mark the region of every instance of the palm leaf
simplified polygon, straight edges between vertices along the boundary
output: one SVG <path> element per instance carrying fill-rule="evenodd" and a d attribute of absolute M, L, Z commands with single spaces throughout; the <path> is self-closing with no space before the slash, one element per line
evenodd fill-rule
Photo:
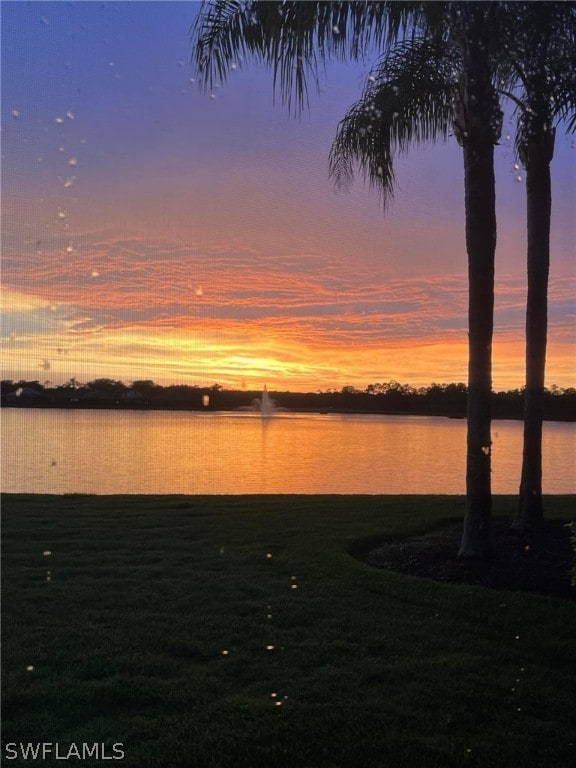
<path fill-rule="evenodd" d="M 365 180 L 382 194 L 384 205 L 392 197 L 395 180 L 393 162 L 395 155 L 407 152 L 411 145 L 447 138 L 452 122 L 452 99 L 459 71 L 458 50 L 448 48 L 441 42 L 424 37 L 412 39 L 399 44 L 384 58 L 372 73 L 362 96 L 351 108 L 340 123 L 330 154 L 330 174 L 338 187 L 348 187 L 353 180 L 355 167 L 359 166 Z"/>
<path fill-rule="evenodd" d="M 512 77 L 500 91 L 516 105 L 515 113 L 517 117 L 517 130 L 515 140 L 515 151 L 517 156 L 523 156 L 523 148 L 531 138 L 553 132 L 557 124 L 564 124 L 568 132 L 576 130 L 576 9 L 572 3 L 560 2 L 509 4 L 515 24 L 508 27 L 509 36 L 506 42 L 506 57 L 510 62 L 513 72 Z"/>
<path fill-rule="evenodd" d="M 211 89 L 216 81 L 225 82 L 231 69 L 239 67 L 248 56 L 272 68 L 274 86 L 290 109 L 295 105 L 298 110 L 307 103 L 310 77 L 317 87 L 319 80 L 319 64 L 330 58 L 345 60 L 361 59 L 376 46 L 380 53 L 409 29 L 413 29 L 421 18 L 433 18 L 433 11 L 427 5 L 445 5 L 410 2 L 302 2 L 297 0 L 281 2 L 243 2 L 239 0 L 218 0 L 204 3 L 191 30 L 193 45 L 193 61 L 201 86 Z"/>

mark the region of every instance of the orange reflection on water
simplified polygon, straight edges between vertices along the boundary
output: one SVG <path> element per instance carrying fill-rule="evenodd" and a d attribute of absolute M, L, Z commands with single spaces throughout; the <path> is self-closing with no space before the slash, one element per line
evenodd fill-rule
<path fill-rule="evenodd" d="M 310 493 L 405 494 L 464 494 L 466 421 L 431 417 L 280 413 L 264 420 L 254 413 L 74 411 L 5 409 L 2 420 L 3 440 L 2 490 L 9 492 L 59 493 L 200 494 Z M 546 493 L 575 493 L 576 487 L 573 469 L 575 461 L 574 424 L 548 423 L 544 425 L 544 487 Z M 516 493 L 519 481 L 522 431 L 521 422 L 501 421 L 493 423 L 493 489 L 495 493 Z"/>

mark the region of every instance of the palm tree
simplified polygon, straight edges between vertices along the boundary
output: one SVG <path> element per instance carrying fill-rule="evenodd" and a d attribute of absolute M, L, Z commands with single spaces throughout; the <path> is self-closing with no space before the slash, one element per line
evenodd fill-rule
<path fill-rule="evenodd" d="M 496 241 L 494 147 L 501 136 L 502 114 L 494 84 L 496 55 L 501 21 L 496 4 L 449 3 L 438 35 L 423 34 L 410 37 L 387 53 L 373 72 L 363 95 L 342 120 L 331 153 L 331 172 L 338 185 L 348 184 L 352 178 L 354 165 L 358 164 L 371 185 L 381 190 L 385 204 L 393 192 L 393 156 L 408 150 L 412 144 L 446 138 L 450 127 L 463 149 L 465 178 L 466 245 L 468 256 L 469 288 L 469 359 L 468 372 L 466 510 L 460 555 L 464 557 L 483 557 L 489 548 L 491 510 L 490 453 L 491 348 L 492 344 L 494 289 L 494 261 Z"/>
<path fill-rule="evenodd" d="M 502 48 L 497 60 L 505 79 L 499 79 L 497 90 L 516 104 L 519 117 L 516 144 L 517 155 L 526 168 L 528 206 L 528 292 L 526 330 L 526 380 L 523 463 L 519 507 L 513 527 L 528 530 L 537 528 L 542 518 L 541 462 L 542 454 L 542 414 L 547 326 L 547 294 L 551 203 L 550 188 L 550 164 L 554 150 L 555 123 L 565 121 L 570 132 L 576 128 L 576 42 L 574 5 L 565 3 L 502 3 L 507 18 L 500 17 L 498 35 Z M 357 160 L 370 183 L 388 195 L 393 193 L 392 153 L 406 151 L 411 143 L 444 137 L 449 116 L 447 101 L 450 90 L 450 53 L 446 48 L 435 49 L 424 37 L 416 47 L 414 39 L 388 56 L 361 100 L 350 110 L 342 122 L 332 153 L 332 172 L 338 183 L 346 185 L 352 178 L 352 163 Z M 378 125 L 374 124 L 374 115 L 378 115 Z M 420 85 L 427 82 L 425 93 Z"/>
<path fill-rule="evenodd" d="M 507 43 L 507 49 L 519 90 L 507 92 L 507 96 L 516 104 L 518 117 L 516 141 L 516 153 L 526 171 L 527 215 L 527 271 L 528 285 L 526 319 L 526 373 L 524 401 L 524 434 L 522 468 L 518 508 L 513 527 L 518 530 L 534 531 L 541 525 L 543 517 L 542 492 L 542 430 L 547 332 L 547 296 L 550 254 L 551 200 L 551 177 L 550 166 L 554 152 L 556 125 L 565 121 L 568 131 L 576 130 L 576 9 L 573 4 L 561 2 L 521 3 L 515 10 L 520 21 Z"/>
<path fill-rule="evenodd" d="M 465 179 L 466 240 L 469 277 L 469 355 L 466 514 L 460 556 L 482 557 L 488 552 L 491 514 L 490 439 L 491 362 L 494 290 L 494 262 L 496 239 L 494 148 L 500 136 L 502 117 L 494 84 L 493 61 L 498 38 L 499 3 L 421 3 L 229 2 L 219 0 L 214 4 L 204 5 L 194 28 L 196 67 L 203 83 L 210 87 L 217 76 L 222 81 L 243 56 L 249 55 L 271 66 L 275 85 L 279 82 L 282 98 L 290 107 L 295 96 L 300 109 L 307 99 L 307 70 L 318 83 L 317 64 L 328 57 L 359 58 L 370 45 L 378 45 L 384 55 L 373 79 L 390 98 L 376 104 L 370 85 L 361 104 L 345 118 L 332 151 L 332 170 L 337 180 L 350 178 L 354 161 L 359 161 L 371 180 L 389 196 L 394 184 L 392 150 L 404 151 L 413 141 L 425 141 L 446 135 L 449 123 L 463 148 Z M 408 32 L 406 40 L 389 50 L 402 32 Z M 389 76 L 394 82 L 387 88 Z"/>

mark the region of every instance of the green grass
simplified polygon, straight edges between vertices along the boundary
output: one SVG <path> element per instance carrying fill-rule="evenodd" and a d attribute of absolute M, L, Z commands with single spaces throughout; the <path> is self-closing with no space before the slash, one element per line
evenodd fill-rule
<path fill-rule="evenodd" d="M 3 500 L 3 742 L 58 742 L 66 751 L 70 743 L 123 743 L 124 761 L 82 761 L 83 766 L 108 764 L 144 768 L 390 768 L 564 766 L 576 764 L 575 660 L 576 604 L 539 596 L 441 584 L 371 569 L 347 554 L 354 541 L 383 533 L 402 535 L 425 530 L 444 518 L 462 518 L 463 499 L 455 497 L 298 496 L 180 497 L 6 495 Z M 549 497 L 546 505 L 552 517 L 569 520 L 575 497 Z M 512 517 L 516 499 L 497 496 L 494 513 Z M 45 760 L 42 765 L 62 765 L 63 761 Z"/>

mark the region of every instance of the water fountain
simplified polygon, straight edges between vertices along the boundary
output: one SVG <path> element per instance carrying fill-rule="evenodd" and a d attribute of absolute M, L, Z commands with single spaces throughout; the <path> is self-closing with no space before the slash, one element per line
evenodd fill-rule
<path fill-rule="evenodd" d="M 259 404 L 259 408 L 262 418 L 269 417 L 276 409 L 276 404 L 274 400 L 270 397 L 265 384 L 264 384 L 264 388 L 260 400 Z"/>
<path fill-rule="evenodd" d="M 260 413 L 262 418 L 267 418 L 275 412 L 277 407 L 275 401 L 270 396 L 265 385 L 260 398 L 255 398 L 252 402 L 252 410 Z"/>

